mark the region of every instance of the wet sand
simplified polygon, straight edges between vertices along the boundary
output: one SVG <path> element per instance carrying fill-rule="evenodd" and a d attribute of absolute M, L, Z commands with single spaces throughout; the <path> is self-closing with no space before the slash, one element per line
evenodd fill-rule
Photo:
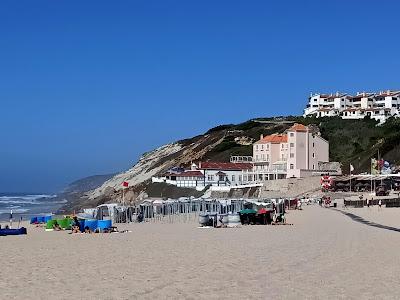
<path fill-rule="evenodd" d="M 42 229 L 28 226 L 28 236 L 0 237 L 1 264 L 0 275 L 1 299 L 24 299 L 35 296 L 45 299 L 178 299 L 375 299 L 396 299 L 400 292 L 398 281 L 400 274 L 400 233 L 370 226 L 357 222 L 338 211 L 313 205 L 304 207 L 303 211 L 290 211 L 286 219 L 295 226 L 247 226 L 239 228 L 213 229 L 198 229 L 196 222 L 168 224 L 152 223 L 118 226 L 133 232 L 117 234 L 70 235 L 65 232 L 46 232 Z M 388 218 L 399 219 L 400 210 L 387 210 Z"/>

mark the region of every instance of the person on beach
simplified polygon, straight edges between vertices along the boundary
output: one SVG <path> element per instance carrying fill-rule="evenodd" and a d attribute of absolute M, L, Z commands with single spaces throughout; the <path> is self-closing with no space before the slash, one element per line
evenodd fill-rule
<path fill-rule="evenodd" d="M 57 231 L 61 231 L 62 229 L 56 220 L 55 223 L 53 225 L 53 230 Z"/>
<path fill-rule="evenodd" d="M 89 234 L 93 233 L 91 229 L 87 226 L 84 228 L 84 232 Z"/>
<path fill-rule="evenodd" d="M 366 201 L 368 209 L 369 207 L 370 209 L 370 201 L 367 197 Z"/>
<path fill-rule="evenodd" d="M 11 209 L 10 214 L 10 228 L 12 228 L 13 218 L 13 212 Z"/>
<path fill-rule="evenodd" d="M 77 217 L 75 215 L 73 218 L 73 222 L 71 230 L 71 233 L 81 233 L 80 228 L 80 223 Z"/>
<path fill-rule="evenodd" d="M 381 199 L 379 199 L 378 204 L 378 210 L 381 210 L 383 208 L 381 207 L 382 203 Z"/>

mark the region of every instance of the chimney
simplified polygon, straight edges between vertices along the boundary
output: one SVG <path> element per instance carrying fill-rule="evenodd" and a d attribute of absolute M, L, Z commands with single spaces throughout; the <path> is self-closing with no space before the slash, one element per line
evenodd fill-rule
<path fill-rule="evenodd" d="M 201 169 L 201 161 L 199 161 L 198 166 L 199 169 Z"/>
<path fill-rule="evenodd" d="M 260 136 L 260 140 L 262 140 L 264 137 L 262 133 Z"/>

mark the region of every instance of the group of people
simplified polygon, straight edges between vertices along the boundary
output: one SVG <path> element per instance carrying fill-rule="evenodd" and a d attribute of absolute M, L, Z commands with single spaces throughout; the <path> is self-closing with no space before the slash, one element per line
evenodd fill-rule
<path fill-rule="evenodd" d="M 371 204 L 373 200 L 373 198 L 371 198 L 371 200 L 367 198 L 366 200 L 367 208 L 371 208 L 369 207 L 373 205 L 374 204 Z M 381 210 L 382 208 L 382 201 L 380 198 L 378 201 L 378 210 Z M 360 197 L 362 197 L 361 195 Z M 362 200 L 361 198 L 360 200 Z"/>

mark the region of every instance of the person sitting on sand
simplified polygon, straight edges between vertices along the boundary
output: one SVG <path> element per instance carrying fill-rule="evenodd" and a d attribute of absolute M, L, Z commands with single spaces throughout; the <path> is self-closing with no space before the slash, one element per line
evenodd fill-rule
<path fill-rule="evenodd" d="M 80 223 L 77 217 L 75 215 L 73 218 L 73 226 L 77 226 L 80 227 Z"/>
<path fill-rule="evenodd" d="M 81 233 L 79 226 L 73 225 L 71 231 L 71 233 Z"/>
<path fill-rule="evenodd" d="M 91 229 L 87 226 L 84 228 L 84 232 L 89 234 L 93 233 Z"/>
<path fill-rule="evenodd" d="M 144 218 L 143 212 L 140 212 L 137 217 L 137 222 L 139 223 L 143 222 Z"/>
<path fill-rule="evenodd" d="M 53 225 L 53 230 L 57 231 L 61 231 L 62 229 L 56 220 Z"/>

